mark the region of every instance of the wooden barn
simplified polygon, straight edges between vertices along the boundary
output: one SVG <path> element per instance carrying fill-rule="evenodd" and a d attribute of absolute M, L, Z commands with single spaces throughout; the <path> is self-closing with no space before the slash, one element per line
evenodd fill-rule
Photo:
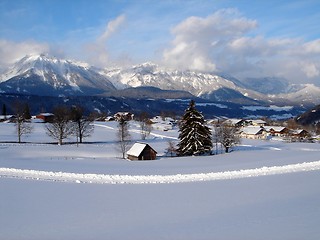
<path fill-rule="evenodd" d="M 149 145 L 145 143 L 139 143 L 137 142 L 131 147 L 127 153 L 127 158 L 130 160 L 155 160 L 157 152 Z"/>

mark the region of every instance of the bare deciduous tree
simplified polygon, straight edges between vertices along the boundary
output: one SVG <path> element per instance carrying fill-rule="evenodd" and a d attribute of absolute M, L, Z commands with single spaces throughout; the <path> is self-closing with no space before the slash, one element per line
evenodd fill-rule
<path fill-rule="evenodd" d="M 118 121 L 118 130 L 117 134 L 118 140 L 118 144 L 119 150 L 122 155 L 122 157 L 124 160 L 126 156 L 126 152 L 129 150 L 131 135 L 130 137 L 129 128 L 129 122 L 123 118 L 120 118 Z"/>
<path fill-rule="evenodd" d="M 220 125 L 219 123 L 215 123 L 213 127 L 212 133 L 212 137 L 213 145 L 215 148 L 215 154 L 217 155 L 219 152 L 219 145 L 221 145 L 221 136 Z"/>
<path fill-rule="evenodd" d="M 219 143 L 220 142 L 224 148 L 226 153 L 228 153 L 230 149 L 231 148 L 236 145 L 240 143 L 240 139 L 238 131 L 238 129 L 233 126 L 230 126 L 225 124 L 221 124 L 218 128 L 217 131 Z"/>
<path fill-rule="evenodd" d="M 149 119 L 148 114 L 149 113 L 143 112 L 139 115 L 138 119 L 140 127 L 140 129 L 141 139 L 144 140 L 149 136 L 152 130 L 152 126 Z"/>
<path fill-rule="evenodd" d="M 76 135 L 77 139 L 77 143 L 79 138 L 79 142 L 82 143 L 84 138 L 91 136 L 92 133 L 94 129 L 93 123 L 93 119 L 88 117 L 84 116 L 83 110 L 80 106 L 76 106 L 72 108 L 71 113 L 71 118 L 73 125 L 74 133 L 72 134 Z"/>
<path fill-rule="evenodd" d="M 31 118 L 29 110 L 29 106 L 20 102 L 17 102 L 14 104 L 15 114 L 16 119 L 15 126 L 18 138 L 18 142 L 21 143 L 21 139 L 22 135 L 30 134 L 32 132 L 33 128 L 30 122 L 27 121 Z"/>
<path fill-rule="evenodd" d="M 177 149 L 175 143 L 171 140 L 169 140 L 168 143 L 168 147 L 166 149 L 166 153 L 172 157 L 177 155 Z"/>
<path fill-rule="evenodd" d="M 47 134 L 51 137 L 58 140 L 58 144 L 61 145 L 63 144 L 63 139 L 65 139 L 72 135 L 74 131 L 71 120 L 70 116 L 70 112 L 68 108 L 64 106 L 60 106 L 55 108 L 53 112 L 54 114 L 54 119 L 52 123 L 47 123 L 45 126 Z"/>

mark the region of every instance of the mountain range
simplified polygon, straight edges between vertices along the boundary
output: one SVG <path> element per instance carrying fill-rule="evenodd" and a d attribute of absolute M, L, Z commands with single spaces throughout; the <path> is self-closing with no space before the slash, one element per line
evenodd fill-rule
<path fill-rule="evenodd" d="M 167 91 L 165 93 L 167 99 L 170 95 L 168 91 L 173 91 L 170 98 L 176 98 L 177 91 L 181 91 L 179 95 L 184 92 L 186 96 L 191 94 L 197 97 L 209 100 L 223 102 L 232 102 L 244 104 L 278 103 L 289 102 L 292 104 L 299 103 L 305 103 L 320 104 L 320 88 L 312 84 L 290 84 L 286 79 L 276 78 L 249 78 L 241 81 L 225 74 L 220 74 L 189 71 L 182 71 L 166 69 L 150 62 L 124 68 L 100 69 L 90 66 L 88 64 L 67 60 L 60 59 L 44 54 L 39 55 L 29 55 L 16 62 L 12 67 L 0 75 L 0 92 L 5 93 L 11 93 L 31 95 L 50 96 L 91 96 L 102 95 L 109 96 L 113 95 L 120 96 L 123 92 L 126 96 L 130 95 L 130 91 L 135 92 L 135 97 L 139 97 L 136 92 L 141 92 L 142 97 L 153 97 L 153 92 L 151 88 L 146 92 L 136 90 L 136 88 L 143 87 L 152 87 Z"/>
<path fill-rule="evenodd" d="M 100 69 L 84 63 L 56 58 L 45 54 L 38 55 L 28 55 L 18 61 L 0 75 L 0 104 L 5 104 L 13 112 L 12 101 L 21 100 L 32 104 L 34 113 L 45 110 L 51 111 L 54 106 L 58 104 L 80 105 L 91 111 L 110 113 L 117 111 L 131 111 L 137 113 L 145 111 L 155 115 L 163 111 L 174 112 L 182 114 L 190 99 L 195 99 L 198 107 L 206 116 L 213 117 L 217 115 L 232 117 L 261 117 L 268 116 L 272 118 L 288 118 L 296 116 L 320 103 L 320 88 L 310 84 L 290 84 L 287 80 L 278 78 L 249 78 L 241 81 L 225 73 L 221 74 L 204 72 L 186 71 L 167 69 L 150 62 L 129 67 Z"/>
<path fill-rule="evenodd" d="M 67 60 L 58 59 L 47 55 L 42 54 L 40 55 L 32 55 L 26 56 L 17 62 L 4 73 L 0 77 L 0 91 L 7 93 L 14 93 L 30 95 L 55 96 L 63 95 L 67 96 L 72 95 L 95 95 L 103 93 L 106 91 L 115 90 L 115 88 L 111 82 L 105 77 L 101 75 L 91 67 L 87 66 L 86 64 L 74 62 Z"/>

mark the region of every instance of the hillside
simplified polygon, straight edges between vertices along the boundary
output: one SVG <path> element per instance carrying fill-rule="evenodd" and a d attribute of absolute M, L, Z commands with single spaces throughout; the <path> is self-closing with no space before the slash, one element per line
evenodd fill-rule
<path fill-rule="evenodd" d="M 318 105 L 313 108 L 307 111 L 296 118 L 296 120 L 299 124 L 304 125 L 314 125 L 320 123 L 320 105 Z"/>

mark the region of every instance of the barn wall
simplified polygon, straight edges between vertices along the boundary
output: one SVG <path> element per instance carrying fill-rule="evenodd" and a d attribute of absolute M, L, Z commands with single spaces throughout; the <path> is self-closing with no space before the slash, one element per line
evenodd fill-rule
<path fill-rule="evenodd" d="M 132 156 L 133 155 L 129 155 L 126 157 L 130 160 L 139 160 L 138 157 Z"/>

